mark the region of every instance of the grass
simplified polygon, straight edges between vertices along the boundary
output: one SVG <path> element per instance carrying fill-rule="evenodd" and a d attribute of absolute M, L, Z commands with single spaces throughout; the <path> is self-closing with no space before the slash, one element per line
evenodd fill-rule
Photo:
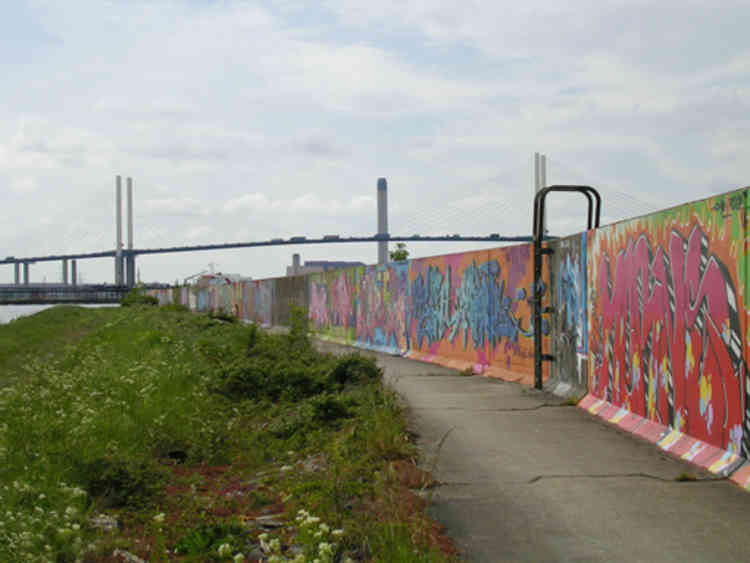
<path fill-rule="evenodd" d="M 0 327 L 0 374 L 8 384 L 0 393 L 0 561 L 118 561 L 112 554 L 118 548 L 152 561 L 238 561 L 262 552 L 272 560 L 445 561 L 452 557 L 449 543 L 394 469 L 411 463 L 418 453 L 407 438 L 404 416 L 397 398 L 381 384 L 381 373 L 373 361 L 355 354 L 339 358 L 315 351 L 307 338 L 304 316 L 297 314 L 289 335 L 270 335 L 257 328 L 180 310 L 135 304 L 121 309 L 54 308 Z M 102 514 L 118 525 L 113 531 L 100 528 Z M 264 532 L 262 516 L 270 517 L 274 525 Z"/>

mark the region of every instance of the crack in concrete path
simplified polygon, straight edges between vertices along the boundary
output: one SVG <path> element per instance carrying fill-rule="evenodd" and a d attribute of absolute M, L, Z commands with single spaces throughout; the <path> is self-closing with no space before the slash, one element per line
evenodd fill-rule
<path fill-rule="evenodd" d="M 597 479 L 620 478 L 643 478 L 655 480 L 667 483 L 693 483 L 711 481 L 722 481 L 728 479 L 725 477 L 707 477 L 683 480 L 666 478 L 646 473 L 636 472 L 632 473 L 593 474 L 560 474 L 538 475 L 527 481 L 528 484 L 533 484 L 545 479 Z"/>

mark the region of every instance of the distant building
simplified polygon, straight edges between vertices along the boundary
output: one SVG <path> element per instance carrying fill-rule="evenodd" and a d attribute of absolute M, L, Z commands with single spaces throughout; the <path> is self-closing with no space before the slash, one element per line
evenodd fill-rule
<path fill-rule="evenodd" d="M 195 285 L 199 287 L 207 287 L 213 285 L 218 285 L 231 284 L 235 282 L 246 280 L 250 280 L 251 278 L 241 276 L 240 274 L 226 274 L 219 272 L 217 273 L 209 273 L 201 275 L 195 282 Z"/>
<path fill-rule="evenodd" d="M 365 266 L 364 262 L 332 261 L 305 261 L 303 266 L 301 262 L 300 254 L 296 253 L 293 256 L 292 265 L 286 268 L 286 276 L 302 275 L 307 273 L 324 272 L 337 269 L 352 267 Z"/>

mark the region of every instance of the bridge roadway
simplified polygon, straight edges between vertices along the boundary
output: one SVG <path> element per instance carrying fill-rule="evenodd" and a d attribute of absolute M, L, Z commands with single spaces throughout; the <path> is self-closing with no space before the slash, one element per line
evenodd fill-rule
<path fill-rule="evenodd" d="M 119 303 L 124 295 L 130 288 L 122 286 L 100 284 L 96 285 L 31 284 L 25 285 L 16 285 L 0 284 L 0 305 L 27 305 L 64 304 Z"/>
<path fill-rule="evenodd" d="M 340 237 L 336 235 L 319 238 L 293 237 L 286 239 L 273 239 L 266 241 L 227 243 L 155 248 L 132 249 L 122 249 L 123 256 L 136 256 L 141 255 L 216 250 L 240 248 L 316 244 L 356 243 L 390 241 L 435 242 L 532 242 L 532 236 L 517 236 L 511 237 L 494 234 L 487 236 L 463 236 L 462 235 L 426 236 L 414 235 L 410 236 L 378 235 L 370 237 Z M 99 252 L 52 255 L 31 257 L 21 257 L 9 256 L 0 260 L 0 264 L 32 263 L 39 262 L 115 257 L 115 250 L 108 250 Z"/>
<path fill-rule="evenodd" d="M 435 365 L 374 353 L 385 372 L 386 378 L 406 400 L 421 450 L 427 454 L 423 464 L 433 472 L 442 485 L 430 492 L 433 513 L 461 548 L 465 560 L 491 563 L 520 561 L 551 562 L 735 562 L 750 560 L 750 536 L 747 532 L 750 495 L 731 483 L 669 457 L 652 445 L 626 434 L 581 410 L 543 392 L 489 378 L 458 376 L 457 372 Z M 697 476 L 697 481 L 678 482 L 674 479 L 685 472 Z M 322 348 L 337 351 L 352 349 L 321 342 Z"/>

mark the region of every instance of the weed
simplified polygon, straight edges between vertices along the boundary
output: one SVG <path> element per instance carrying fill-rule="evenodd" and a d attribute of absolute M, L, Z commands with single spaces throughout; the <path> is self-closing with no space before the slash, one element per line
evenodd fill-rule
<path fill-rule="evenodd" d="M 675 481 L 680 482 L 688 482 L 697 481 L 698 479 L 699 478 L 695 475 L 691 473 L 685 472 L 683 472 L 674 478 Z"/>

